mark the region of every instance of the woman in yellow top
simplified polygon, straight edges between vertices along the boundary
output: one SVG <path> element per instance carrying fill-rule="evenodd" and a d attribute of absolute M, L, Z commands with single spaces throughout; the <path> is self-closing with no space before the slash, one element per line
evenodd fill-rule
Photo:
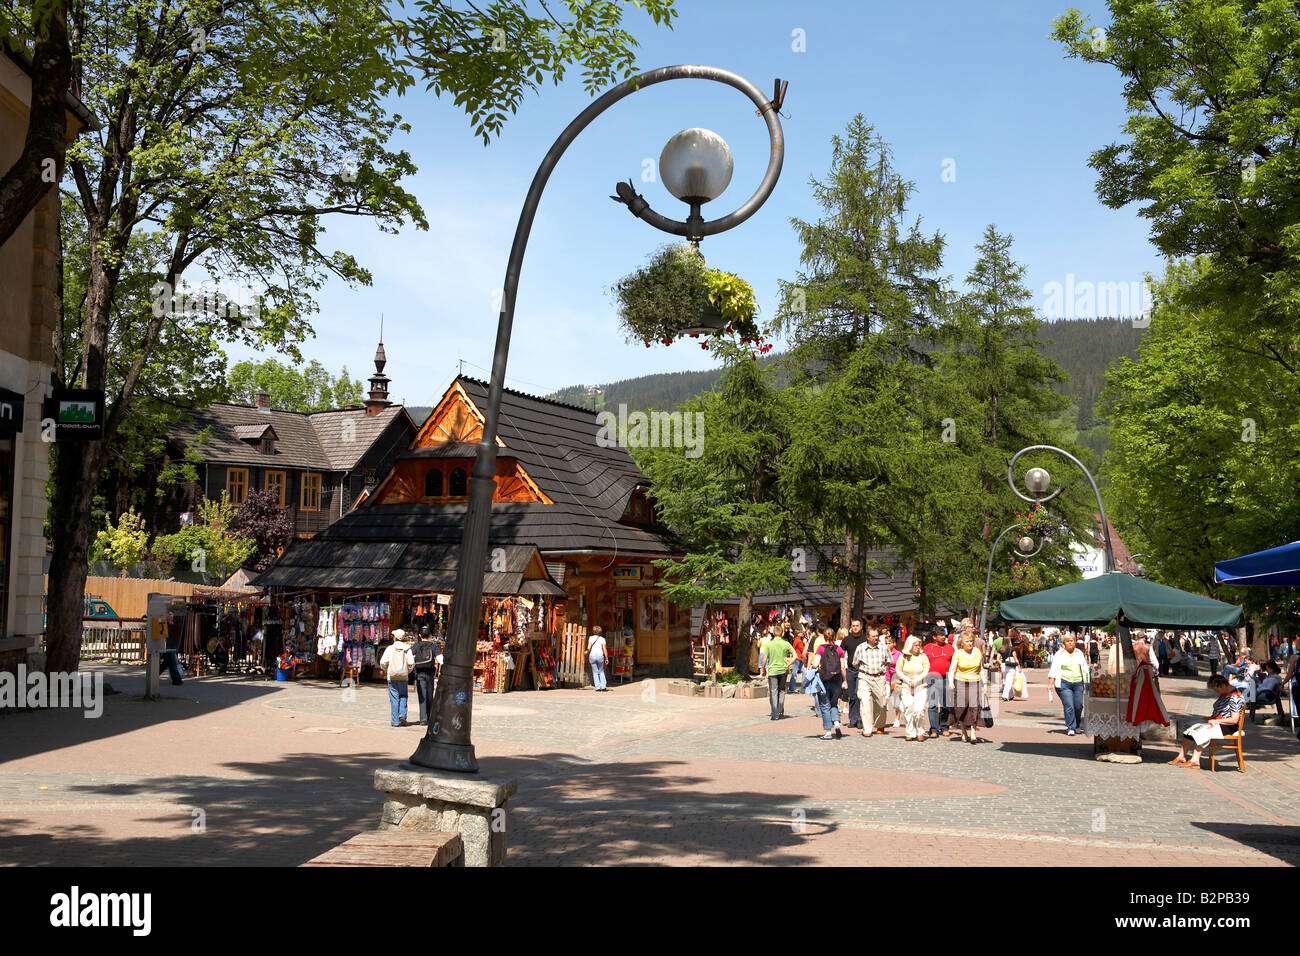
<path fill-rule="evenodd" d="M 983 654 L 975 648 L 975 636 L 973 630 L 966 630 L 962 633 L 959 649 L 954 653 L 948 676 L 954 691 L 954 706 L 952 720 L 961 726 L 963 739 L 972 744 L 978 742 L 974 727 L 980 716 Z"/>
<path fill-rule="evenodd" d="M 898 682 L 901 707 L 906 723 L 906 740 L 924 740 L 928 729 L 927 690 L 927 678 L 930 668 L 929 658 L 923 653 L 921 640 L 914 635 L 909 636 L 895 666 L 895 678 Z"/>

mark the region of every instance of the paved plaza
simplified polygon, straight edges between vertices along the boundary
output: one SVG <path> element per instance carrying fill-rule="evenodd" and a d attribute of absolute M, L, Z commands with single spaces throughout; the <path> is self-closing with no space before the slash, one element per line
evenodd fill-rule
<path fill-rule="evenodd" d="M 669 695 L 666 681 L 627 685 L 607 694 L 562 690 L 477 696 L 473 734 L 484 775 L 517 778 L 520 792 L 510 805 L 510 865 L 727 865 L 764 864 L 1281 866 L 1300 862 L 1300 744 L 1282 728 L 1248 726 L 1247 774 L 1238 773 L 1230 754 L 1215 774 L 1170 768 L 1174 744 L 1146 742 L 1141 766 L 1095 762 L 1090 737 L 1066 737 L 1058 703 L 1046 699 L 1045 671 L 1029 671 L 1030 699 L 1002 705 L 986 742 L 974 747 L 951 738 L 906 743 L 899 728 L 882 737 L 822 741 L 808 696 L 790 696 L 785 721 L 769 722 L 767 700 L 712 700 Z M 296 865 L 378 823 L 382 796 L 372 788 L 373 770 L 408 758 L 425 728 L 389 726 L 386 687 L 368 684 L 351 693 L 327 682 L 276 683 L 238 677 L 190 679 L 158 701 L 142 701 L 143 673 L 139 667 L 102 667 L 115 690 L 98 720 L 65 710 L 0 715 L 0 862 L 7 865 L 182 864 Z M 1174 714 L 1209 714 L 1210 697 L 1200 681 L 1165 679 L 1165 700 Z"/>

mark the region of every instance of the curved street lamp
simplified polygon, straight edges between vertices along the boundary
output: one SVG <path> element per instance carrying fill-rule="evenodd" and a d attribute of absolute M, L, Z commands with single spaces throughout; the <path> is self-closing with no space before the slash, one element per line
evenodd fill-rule
<path fill-rule="evenodd" d="M 1027 453 L 1035 451 L 1049 451 L 1059 454 L 1075 464 L 1085 475 L 1095 495 L 1100 520 L 1104 562 L 1103 573 L 1115 570 L 1109 525 L 1097 484 L 1088 468 L 1076 457 L 1059 447 L 1047 445 L 1034 445 L 1022 449 L 1015 454 L 1008 463 L 1007 480 L 1014 493 L 1023 500 L 1037 505 L 1055 498 L 1062 492 L 1064 485 L 1047 495 L 1053 481 L 1047 469 L 1039 467 L 1030 468 L 1025 474 L 1025 485 L 1032 497 L 1024 494 L 1017 488 L 1014 478 L 1014 467 L 1017 460 Z"/>
<path fill-rule="evenodd" d="M 744 222 L 762 206 L 776 184 L 783 163 L 784 139 L 779 114 L 787 85 L 778 79 L 771 99 L 747 79 L 731 71 L 703 65 L 677 65 L 652 70 L 627 80 L 597 98 L 566 127 L 543 158 L 526 195 L 508 260 L 483 427 L 470 487 L 444 660 L 434 699 L 433 718 L 410 762 L 424 767 L 470 773 L 479 770 L 470 736 L 472 711 L 473 665 L 495 480 L 496 438 L 521 264 L 535 214 L 548 178 L 569 145 L 598 115 L 633 92 L 668 80 L 697 79 L 720 82 L 738 89 L 754 103 L 768 130 L 771 155 L 763 178 L 752 196 L 732 213 L 710 221 L 703 220 L 700 207 L 720 194 L 731 178 L 731 154 L 722 138 L 707 130 L 690 129 L 674 135 L 661 156 L 661 174 L 673 194 L 688 204 L 690 211 L 686 221 L 672 220 L 654 211 L 629 182 L 617 184 L 615 199 L 648 224 L 696 244 L 705 236 L 721 233 Z"/>
<path fill-rule="evenodd" d="M 991 582 L 991 574 L 997 548 L 1002 538 L 1012 531 L 1020 529 L 1020 524 L 1013 524 L 1002 531 L 997 537 L 991 547 L 986 577 L 986 582 L 980 616 L 979 635 L 982 643 L 986 632 L 986 620 Z M 1035 548 L 1033 538 L 1025 535 L 1018 540 L 1014 549 L 1019 556 L 1025 558 L 1031 558 L 1037 555 L 1042 549 L 1045 543 L 1045 538 L 1041 538 Z"/>

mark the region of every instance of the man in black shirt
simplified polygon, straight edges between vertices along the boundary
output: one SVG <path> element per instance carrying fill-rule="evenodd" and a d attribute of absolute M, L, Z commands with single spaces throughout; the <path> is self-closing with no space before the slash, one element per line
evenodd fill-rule
<path fill-rule="evenodd" d="M 858 673 L 849 665 L 846 669 L 846 698 L 849 705 L 849 727 L 862 729 L 861 702 L 858 693 Z M 846 662 L 852 663 L 856 648 L 866 640 L 861 619 L 852 619 L 849 634 L 842 642 Z"/>

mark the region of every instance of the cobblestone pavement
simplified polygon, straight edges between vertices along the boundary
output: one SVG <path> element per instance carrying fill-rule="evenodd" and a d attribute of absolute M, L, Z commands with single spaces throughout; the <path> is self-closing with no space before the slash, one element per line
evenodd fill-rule
<path fill-rule="evenodd" d="M 1042 671 L 1030 672 L 1030 700 L 1004 704 L 977 747 L 946 738 L 907 743 L 900 728 L 866 740 L 855 732 L 826 742 L 806 696 L 788 697 L 789 720 L 770 722 L 766 700 L 704 700 L 668 694 L 665 681 L 625 686 L 603 695 L 573 690 L 478 696 L 473 736 L 484 776 L 517 778 L 520 792 L 511 804 L 510 864 L 802 864 L 835 863 L 1070 865 L 1293 865 L 1300 860 L 1300 744 L 1281 727 L 1248 727 L 1246 774 L 1238 773 L 1230 755 L 1215 774 L 1167 767 L 1174 744 L 1147 741 L 1141 765 L 1104 764 L 1092 759 L 1091 738 L 1065 736 L 1058 703 L 1047 701 Z M 348 692 L 324 681 L 282 684 L 241 678 L 204 678 L 165 688 L 162 702 L 139 701 L 144 679 L 139 668 L 102 668 L 120 693 L 106 699 L 103 718 L 91 720 L 69 710 L 0 715 L 0 864 L 298 864 L 377 823 L 381 799 L 372 786 L 373 770 L 409 757 L 424 729 L 389 727 L 386 687 L 369 684 Z M 1194 681 L 1165 680 L 1170 712 L 1191 716 L 1209 713 L 1209 693 Z"/>

